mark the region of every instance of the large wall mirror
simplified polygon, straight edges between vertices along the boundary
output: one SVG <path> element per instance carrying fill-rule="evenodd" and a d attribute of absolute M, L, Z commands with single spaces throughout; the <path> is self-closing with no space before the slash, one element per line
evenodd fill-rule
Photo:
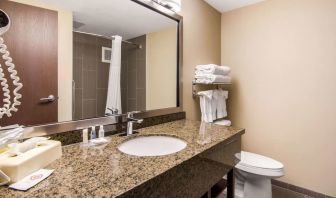
<path fill-rule="evenodd" d="M 31 126 L 98 118 L 134 111 L 140 111 L 145 112 L 162 109 L 177 109 L 181 107 L 180 100 L 179 78 L 180 58 L 180 18 L 175 14 L 158 10 L 148 1 L 120 0 L 15 0 L 0 2 L 0 8 L 7 13 L 11 21 L 11 25 L 8 31 L 2 35 L 12 57 L 23 86 L 21 90 L 22 97 L 18 112 L 14 112 L 11 117 L 4 116 L 0 120 L 0 126 L 15 124 Z M 4 61 L 0 58 L 0 64 L 4 65 Z M 13 86 L 10 81 L 9 86 Z"/>

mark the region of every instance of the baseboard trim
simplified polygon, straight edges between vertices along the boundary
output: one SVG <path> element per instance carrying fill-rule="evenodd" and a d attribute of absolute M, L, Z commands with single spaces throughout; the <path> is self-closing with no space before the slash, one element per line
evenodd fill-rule
<path fill-rule="evenodd" d="M 293 191 L 297 193 L 299 193 L 309 197 L 316 198 L 336 198 L 334 197 L 320 193 L 307 189 L 297 186 L 291 184 L 276 180 L 272 180 L 272 185 L 280 187 L 288 190 Z"/>

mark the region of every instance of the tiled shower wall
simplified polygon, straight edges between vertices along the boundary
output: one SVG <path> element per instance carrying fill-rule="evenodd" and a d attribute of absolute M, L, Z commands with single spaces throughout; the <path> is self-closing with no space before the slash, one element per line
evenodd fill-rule
<path fill-rule="evenodd" d="M 146 35 L 132 39 L 128 41 L 139 44 L 143 47 L 139 49 L 131 45 L 123 45 L 122 52 L 122 69 L 121 80 L 122 78 L 121 88 L 122 98 L 128 100 L 124 102 L 123 101 L 122 106 L 123 112 L 136 111 L 134 110 L 141 111 L 146 110 Z"/>
<path fill-rule="evenodd" d="M 104 116 L 106 103 L 109 72 L 109 63 L 104 63 L 101 61 L 102 53 L 102 46 L 111 48 L 111 40 L 84 34 L 74 32 L 73 37 L 74 43 L 73 60 L 74 66 L 73 79 L 75 84 L 74 89 L 74 111 L 73 118 L 74 120 Z M 122 45 L 122 54 L 121 79 L 122 104 L 123 112 L 145 109 L 146 83 L 146 36 L 142 36 L 131 40 L 133 41 L 142 43 L 143 49 L 137 49 L 131 45 Z"/>

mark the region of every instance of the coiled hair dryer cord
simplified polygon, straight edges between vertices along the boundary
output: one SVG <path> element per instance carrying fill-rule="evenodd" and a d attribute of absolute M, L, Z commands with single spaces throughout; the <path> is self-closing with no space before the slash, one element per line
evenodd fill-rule
<path fill-rule="evenodd" d="M 1 53 L 9 74 L 10 74 L 10 77 L 13 81 L 14 88 L 13 93 L 14 98 L 13 99 L 13 103 L 11 103 L 11 97 L 8 82 L 1 64 L 0 65 L 0 84 L 2 88 L 3 94 L 4 95 L 3 102 L 4 103 L 3 107 L 0 107 L 0 120 L 5 114 L 9 117 L 13 116 L 11 112 L 17 112 L 18 110 L 17 106 L 18 106 L 22 103 L 18 100 L 22 98 L 22 96 L 19 92 L 20 88 L 21 90 L 24 84 L 20 83 L 20 79 L 17 75 L 17 71 L 15 70 L 15 66 L 8 50 L 1 35 L 8 31 L 8 30 L 10 26 L 10 21 L 9 17 L 5 12 L 0 9 L 0 53 Z"/>
<path fill-rule="evenodd" d="M 11 105 L 10 101 L 10 97 L 8 87 L 8 85 L 5 81 L 6 80 L 5 78 L 1 78 L 1 76 L 5 76 L 4 75 L 2 68 L 0 68 L 0 78 L 1 84 L 5 82 L 4 84 L 3 88 L 4 94 L 5 97 L 3 101 L 4 103 L 4 107 L 6 111 L 5 110 L 1 116 L 1 111 L 0 114 L 0 119 L 5 113 L 8 117 L 12 116 L 11 112 L 17 112 L 18 110 L 16 106 L 22 105 L 20 104 L 22 103 L 18 100 L 22 98 L 22 96 L 19 92 L 19 91 L 23 86 L 22 82 L 20 84 L 20 79 L 17 75 L 17 71 L 15 70 L 15 66 L 13 62 L 12 64 L 12 59 L 8 50 L 7 51 L 7 47 L 4 43 L 4 41 L 2 37 L 0 37 L 0 53 L 3 53 L 2 57 L 5 61 L 5 64 L 8 68 L 8 72 L 10 73 L 10 77 L 13 81 L 14 88 L 13 93 L 14 99 L 13 97 L 13 102 Z"/>

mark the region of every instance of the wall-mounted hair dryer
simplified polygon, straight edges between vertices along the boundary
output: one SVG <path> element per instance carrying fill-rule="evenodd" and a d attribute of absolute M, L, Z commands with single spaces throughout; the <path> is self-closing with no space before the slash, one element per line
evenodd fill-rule
<path fill-rule="evenodd" d="M 4 39 L 2 37 L 3 34 L 7 32 L 10 27 L 10 19 L 8 15 L 2 10 L 0 8 L 0 52 L 4 61 L 11 79 L 13 80 L 14 89 L 13 92 L 13 102 L 11 102 L 11 97 L 8 82 L 1 64 L 0 65 L 0 82 L 2 89 L 4 97 L 3 100 L 3 107 L 0 107 L 0 120 L 5 114 L 9 117 L 13 116 L 11 112 L 16 112 L 18 111 L 17 106 L 18 106 L 22 103 L 18 100 L 23 96 L 17 92 L 23 87 L 22 83 L 20 83 L 20 79 L 17 75 L 17 71 L 15 70 L 15 66 L 12 62 L 12 59 L 8 50 L 7 51 L 7 47 L 4 43 Z"/>

